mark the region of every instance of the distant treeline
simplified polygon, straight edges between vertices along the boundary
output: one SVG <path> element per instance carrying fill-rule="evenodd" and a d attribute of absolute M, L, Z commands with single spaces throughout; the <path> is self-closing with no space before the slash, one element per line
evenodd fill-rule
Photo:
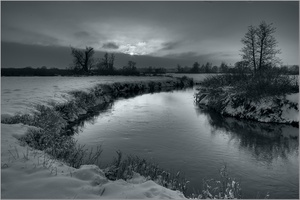
<path fill-rule="evenodd" d="M 73 72 L 67 69 L 63 69 L 53 68 L 47 69 L 46 67 L 36 68 L 28 67 L 24 67 L 26 68 L 1 68 L 1 76 L 68 76 L 73 75 Z"/>
<path fill-rule="evenodd" d="M 40 68 L 27 67 L 23 68 L 1 68 L 1 76 L 75 76 L 79 74 L 72 69 L 68 69 L 48 68 L 44 66 Z M 130 62 L 129 66 L 120 69 L 106 70 L 100 70 L 96 69 L 94 70 L 90 70 L 90 73 L 87 75 L 137 75 L 135 76 L 144 75 L 149 75 L 149 74 L 153 75 L 164 74 L 166 73 L 166 69 L 162 68 L 148 67 L 150 68 L 137 68 L 136 69 L 135 64 L 136 63 Z"/>
<path fill-rule="evenodd" d="M 198 62 L 195 62 L 192 67 L 187 67 L 189 66 L 182 67 L 181 65 L 177 65 L 177 69 L 176 73 L 196 73 L 194 74 L 203 73 L 250 73 L 252 72 L 250 68 L 249 69 L 248 64 L 243 61 L 239 61 L 234 64 L 234 66 L 230 66 L 223 62 L 222 62 L 220 66 L 213 66 L 212 63 L 207 62 L 206 64 L 202 64 L 201 67 Z M 272 68 L 272 72 L 276 72 L 280 74 L 293 75 L 298 75 L 299 73 L 299 66 L 297 65 L 288 66 L 284 65 L 279 67 L 275 67 L 270 65 L 265 67 Z"/>
<path fill-rule="evenodd" d="M 1 76 L 70 76 L 79 75 L 71 69 L 48 68 L 44 66 L 40 68 L 27 67 L 23 68 L 1 68 Z M 235 64 L 235 66 L 229 66 L 223 62 L 220 66 L 214 66 L 212 67 L 211 63 L 208 63 L 199 67 L 200 65 L 194 63 L 194 67 L 182 67 L 178 65 L 176 70 L 171 70 L 172 72 L 179 73 L 193 73 L 197 74 L 206 73 L 252 73 L 248 68 L 242 68 L 239 64 Z M 134 63 L 130 62 L 129 66 L 120 69 L 106 70 L 91 70 L 89 75 L 134 75 L 138 76 L 143 75 L 155 75 L 168 73 L 168 70 L 164 68 L 157 68 L 151 66 L 147 68 L 136 68 Z M 292 65 L 294 66 L 289 66 L 273 67 L 273 72 L 276 71 L 280 74 L 293 75 L 299 75 L 299 65 Z"/>

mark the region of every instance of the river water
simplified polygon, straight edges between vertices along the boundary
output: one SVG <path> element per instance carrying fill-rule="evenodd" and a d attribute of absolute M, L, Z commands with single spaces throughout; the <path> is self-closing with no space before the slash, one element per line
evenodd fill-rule
<path fill-rule="evenodd" d="M 121 150 L 124 155 L 136 155 L 149 161 L 157 163 L 160 167 L 173 172 L 181 171 L 190 182 L 189 194 L 193 192 L 193 188 L 201 191 L 203 179 L 219 178 L 219 170 L 225 163 L 230 176 L 240 181 L 241 185 L 243 198 L 264 198 L 268 191 L 270 198 L 299 198 L 299 159 L 298 154 L 299 138 L 299 128 L 284 125 L 266 124 L 231 118 L 221 116 L 215 112 L 199 108 L 194 102 L 195 88 L 177 91 L 148 94 L 141 95 L 133 98 L 117 100 L 104 112 L 82 123 L 79 132 L 74 136 L 79 142 L 89 148 L 95 148 L 102 144 L 101 166 L 111 163 L 116 154 L 116 150 Z"/>

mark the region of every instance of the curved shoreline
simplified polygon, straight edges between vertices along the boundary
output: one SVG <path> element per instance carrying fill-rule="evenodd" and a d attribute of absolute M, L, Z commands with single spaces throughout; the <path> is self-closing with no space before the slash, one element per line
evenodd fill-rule
<path fill-rule="evenodd" d="M 299 93 L 296 93 L 278 96 L 272 96 L 264 97 L 256 99 L 251 99 L 242 97 L 237 93 L 233 93 L 230 89 L 226 88 L 219 88 L 217 92 L 205 87 L 199 87 L 198 90 L 199 92 L 195 94 L 195 99 L 196 103 L 200 106 L 206 106 L 220 113 L 225 116 L 236 117 L 234 118 L 244 119 L 267 123 L 271 123 L 288 124 L 294 126 L 299 127 L 299 109 L 298 105 L 299 97 Z"/>
<path fill-rule="evenodd" d="M 102 184 L 107 188 L 107 184 L 111 184 L 115 187 L 119 187 L 118 184 L 124 180 L 111 181 L 105 176 L 103 171 L 91 163 L 85 163 L 82 158 L 87 152 L 79 146 L 68 131 L 70 126 L 86 117 L 94 110 L 100 107 L 104 110 L 107 105 L 120 98 L 132 97 L 137 95 L 151 92 L 168 91 L 193 86 L 193 80 L 185 77 L 182 78 L 176 78 L 169 80 L 146 81 L 113 83 L 109 84 L 99 84 L 85 91 L 79 90 L 70 92 L 71 98 L 67 103 L 52 103 L 48 105 L 38 105 L 34 113 L 16 115 L 2 119 L 1 122 L 6 129 L 3 139 L 13 142 L 8 142 L 2 152 L 2 156 L 9 160 L 11 154 L 15 159 L 14 164 L 1 163 L 9 170 L 4 174 L 7 178 L 10 171 L 15 171 L 21 174 L 26 174 L 26 168 L 18 171 L 18 166 L 23 165 L 23 161 L 19 161 L 19 157 L 12 154 L 11 145 L 10 143 L 14 143 L 17 156 L 21 148 L 26 163 L 33 163 L 34 166 L 39 166 L 40 159 L 36 165 L 36 159 L 35 152 L 40 151 L 44 158 L 43 167 L 47 168 L 42 171 L 49 174 L 48 169 L 58 177 L 57 181 L 68 178 L 68 172 L 58 176 L 58 166 L 51 167 L 46 166 L 51 159 L 51 166 L 53 163 L 62 162 L 65 167 L 69 168 L 75 172 L 80 172 L 86 165 L 88 173 L 92 173 L 95 167 L 99 171 L 103 172 L 100 178 L 104 180 L 106 184 Z M 169 196 L 169 198 L 185 198 L 182 192 L 178 191 L 178 187 L 175 191 L 144 178 L 145 180 L 141 183 L 136 184 L 135 188 L 142 187 L 144 182 L 152 185 L 144 189 L 148 190 L 154 188 L 160 188 L 161 193 L 157 194 L 157 198 L 160 195 Z M 38 173 L 33 172 L 35 178 L 31 182 L 38 182 L 43 180 Z M 12 190 L 5 190 L 6 197 L 15 197 L 14 194 L 8 193 Z M 15 181 L 15 176 L 7 182 L 3 181 L 6 186 Z M 22 126 L 25 130 L 15 135 L 16 130 L 21 129 Z M 137 192 L 129 190 L 127 194 L 131 195 Z M 27 143 L 26 147 L 21 147 L 20 143 Z M 93 187 L 98 187 L 98 181 L 96 184 L 92 183 Z M 102 150 L 94 153 L 99 156 Z M 78 181 L 76 176 L 72 181 Z M 104 193 L 105 189 L 104 187 L 100 196 Z M 108 195 L 114 195 L 111 191 Z M 45 164 L 45 157 L 48 162 Z M 28 146 L 33 149 L 28 150 Z M 98 171 L 95 176 L 99 176 Z M 134 181 L 134 177 L 129 181 Z M 31 195 L 24 198 L 33 197 Z M 50 181 L 55 179 L 46 179 Z M 94 152 L 90 151 L 90 155 Z M 59 182 L 54 184 L 61 184 Z M 115 194 L 118 198 L 118 194 Z"/>
<path fill-rule="evenodd" d="M 184 77 L 182 78 L 175 78 L 168 80 L 147 81 L 125 82 L 118 82 L 106 84 L 98 84 L 95 86 L 90 88 L 86 91 L 80 90 L 74 90 L 68 93 L 71 95 L 71 99 L 65 103 L 50 103 L 50 107 L 43 105 L 39 105 L 36 107 L 46 107 L 51 110 L 55 111 L 60 119 L 60 125 L 59 129 L 64 129 L 70 125 L 77 122 L 86 116 L 96 108 L 102 107 L 105 111 L 106 106 L 119 98 L 123 98 L 132 97 L 143 94 L 154 92 L 166 91 L 188 87 L 192 87 L 194 83 L 193 84 L 193 79 Z M 25 114 L 17 114 L 11 117 L 3 117 L 2 115 L 1 123 L 12 124 L 21 123 L 34 126 L 39 125 L 31 123 L 32 116 L 30 112 Z M 40 114 L 41 110 L 37 109 L 38 111 L 33 113 L 33 115 Z M 47 121 L 44 121 L 44 124 L 47 124 Z"/>

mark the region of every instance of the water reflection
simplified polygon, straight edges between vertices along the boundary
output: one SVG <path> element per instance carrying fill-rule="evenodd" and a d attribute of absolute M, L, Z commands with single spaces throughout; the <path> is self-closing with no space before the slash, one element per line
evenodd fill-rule
<path fill-rule="evenodd" d="M 194 90 L 188 89 L 186 90 L 153 94 L 147 94 L 124 100 L 117 100 L 107 108 L 98 116 L 91 116 L 89 121 L 83 121 L 77 125 L 84 131 L 74 136 L 78 143 L 84 145 L 88 148 L 96 148 L 100 143 L 104 150 L 100 160 L 103 166 L 110 163 L 115 156 L 115 151 L 119 149 L 126 155 L 136 155 L 158 164 L 164 169 L 170 171 L 182 171 L 190 182 L 190 193 L 193 188 L 201 188 L 203 178 L 218 178 L 217 172 L 224 162 L 229 166 L 231 176 L 243 181 L 242 182 L 244 198 L 253 198 L 259 191 L 263 194 L 268 190 L 273 198 L 298 198 L 298 128 L 289 126 L 252 122 L 223 117 L 217 113 L 202 109 L 192 103 Z"/>
<path fill-rule="evenodd" d="M 238 141 L 239 147 L 250 152 L 253 157 L 259 161 L 261 161 L 271 164 L 276 158 L 287 159 L 289 155 L 294 154 L 298 157 L 298 149 L 299 141 L 298 137 L 299 133 L 299 129 L 288 125 L 279 124 L 261 123 L 253 121 L 237 119 L 230 117 L 224 117 L 216 112 L 206 108 L 196 107 L 196 111 L 198 115 L 207 115 L 208 121 L 212 128 L 212 134 L 216 134 L 223 133 L 227 134 L 233 140 Z"/>
<path fill-rule="evenodd" d="M 112 110 L 115 101 L 112 102 L 106 103 L 102 105 L 96 106 L 85 115 L 82 116 L 77 120 L 73 122 L 68 124 L 66 128 L 66 134 L 71 135 L 76 134 L 82 132 L 86 124 L 91 124 L 92 126 L 99 117 L 101 113 L 110 113 Z M 177 91 L 181 91 L 192 90 L 189 88 L 176 89 L 168 88 L 157 88 L 157 91 L 147 90 L 149 91 L 126 91 L 128 92 L 122 94 L 122 97 L 117 97 L 117 100 L 128 99 L 144 94 L 149 94 L 165 92 L 169 93 L 170 92 Z M 173 99 L 168 99 L 169 101 Z"/>
<path fill-rule="evenodd" d="M 71 135 L 82 132 L 85 126 L 85 124 L 94 124 L 97 119 L 101 113 L 104 113 L 109 112 L 113 105 L 113 102 L 109 103 L 94 107 L 94 109 L 89 111 L 86 115 L 81 116 L 79 119 L 71 123 L 69 123 L 67 127 L 65 132 L 67 135 Z"/>

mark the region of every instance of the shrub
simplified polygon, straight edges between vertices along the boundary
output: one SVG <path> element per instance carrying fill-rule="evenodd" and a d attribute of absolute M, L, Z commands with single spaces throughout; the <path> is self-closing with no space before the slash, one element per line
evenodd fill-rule
<path fill-rule="evenodd" d="M 180 172 L 175 173 L 171 173 L 166 171 L 162 169 L 157 165 L 149 162 L 136 156 L 128 156 L 122 160 L 123 155 L 121 151 L 117 151 L 117 158 L 115 158 L 111 166 L 105 169 L 105 174 L 108 179 L 113 180 L 121 179 L 125 180 L 132 179 L 134 172 L 138 173 L 143 176 L 150 180 L 156 181 L 156 183 L 172 190 L 178 190 L 182 192 L 187 198 L 199 198 L 197 199 L 218 198 L 223 199 L 240 198 L 242 197 L 240 183 L 230 177 L 229 176 L 226 165 L 225 165 L 219 170 L 220 180 L 211 179 L 209 180 L 204 179 L 203 184 L 202 191 L 197 194 L 188 194 L 187 191 L 189 182 L 185 178 L 181 176 Z"/>
<path fill-rule="evenodd" d="M 98 160 L 102 152 L 101 146 L 97 147 L 96 151 L 90 150 L 90 152 L 81 145 L 77 144 L 77 143 L 72 136 L 63 135 L 58 132 L 54 132 L 50 130 L 38 129 L 29 129 L 26 135 L 20 138 L 21 141 L 27 143 L 29 146 L 39 150 L 41 150 L 55 158 L 61 160 L 65 162 L 72 167 L 78 168 L 84 164 L 98 164 Z"/>
<path fill-rule="evenodd" d="M 294 93 L 300 92 L 299 91 L 298 81 L 293 80 L 293 79 L 288 76 L 284 75 L 280 75 L 278 76 L 271 76 L 257 77 L 253 77 L 249 80 L 242 82 L 241 81 L 239 85 L 235 85 L 234 89 L 247 97 L 260 97 L 267 96 L 280 95 Z"/>
<path fill-rule="evenodd" d="M 113 164 L 105 170 L 105 174 L 108 179 L 113 180 L 122 179 L 126 180 L 132 178 L 134 172 L 138 173 L 143 176 L 150 180 L 152 180 L 161 185 L 172 190 L 178 190 L 182 192 L 186 195 L 187 185 L 188 181 L 184 178 L 180 176 L 180 172 L 177 172 L 175 175 L 166 171 L 162 169 L 157 165 L 149 162 L 136 156 L 128 156 L 122 161 L 122 154 L 119 150 L 117 152 L 118 157 L 114 159 Z"/>
<path fill-rule="evenodd" d="M 255 76 L 244 74 L 234 74 L 218 75 L 207 77 L 202 83 L 202 85 L 211 89 L 211 92 L 219 88 L 224 88 L 224 86 L 229 86 L 234 93 L 238 93 L 240 95 L 248 98 L 255 99 L 267 96 L 280 95 L 299 92 L 299 87 L 298 82 L 295 77 L 291 77 L 286 75 L 275 74 L 270 72 L 270 74 L 264 73 L 260 75 Z"/>
<path fill-rule="evenodd" d="M 230 199 L 241 198 L 242 196 L 241 192 L 240 183 L 238 182 L 234 179 L 230 178 L 227 169 L 226 165 L 225 165 L 219 170 L 220 180 L 210 179 L 208 180 L 204 179 L 203 182 L 203 187 L 202 194 L 199 195 L 198 198 L 203 199 Z"/>

